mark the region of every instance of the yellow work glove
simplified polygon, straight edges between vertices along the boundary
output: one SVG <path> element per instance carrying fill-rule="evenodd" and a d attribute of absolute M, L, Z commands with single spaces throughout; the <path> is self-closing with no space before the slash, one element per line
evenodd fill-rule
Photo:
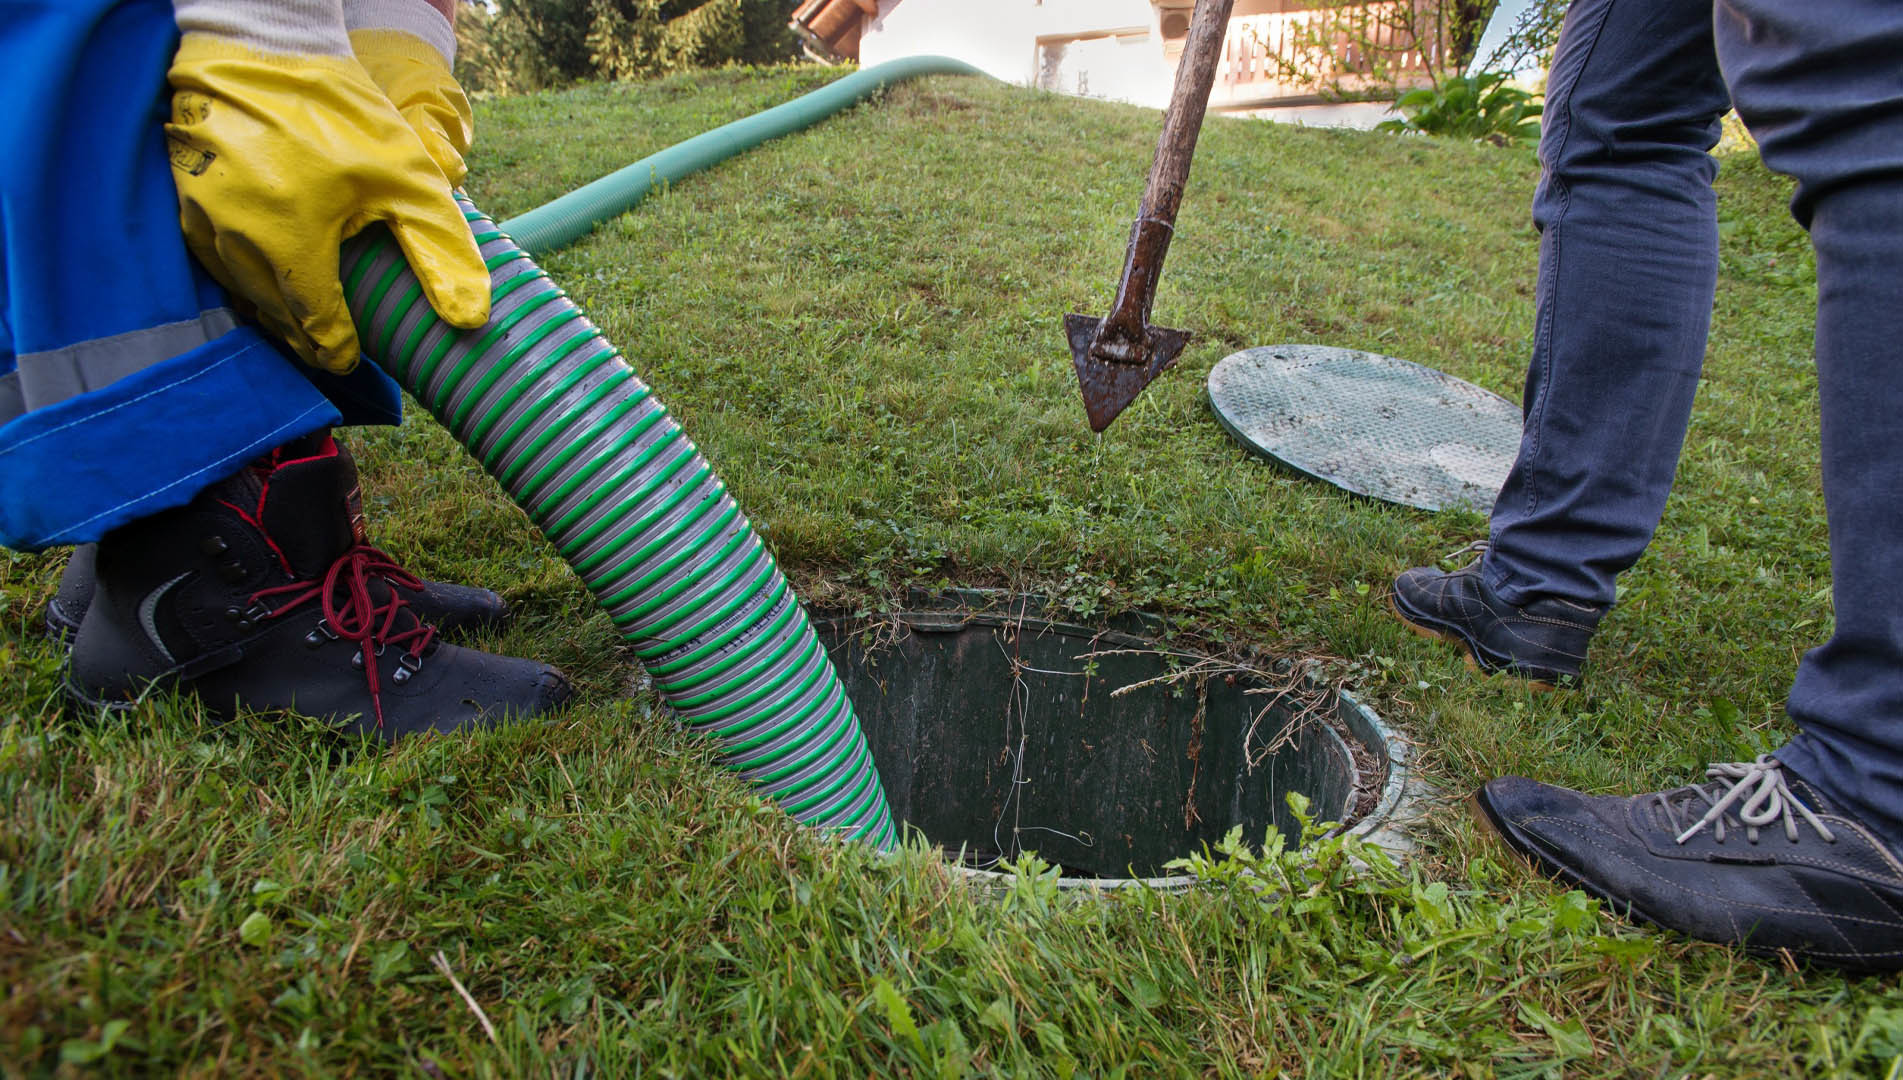
<path fill-rule="evenodd" d="M 256 317 L 311 364 L 339 374 L 353 370 L 361 356 L 357 336 L 343 296 L 339 267 L 340 243 L 376 221 L 388 224 L 435 311 L 450 324 L 471 329 L 487 321 L 490 277 L 444 176 L 421 141 L 359 63 L 347 56 L 270 54 L 213 34 L 186 33 L 168 75 L 173 91 L 172 120 L 166 127 L 187 245 L 215 279 L 254 308 Z"/>
<path fill-rule="evenodd" d="M 440 51 L 409 32 L 385 29 L 353 29 L 348 35 L 356 58 L 412 128 L 452 187 L 460 185 L 468 172 L 464 161 L 473 141 L 473 115 L 467 96 L 454 78 Z"/>

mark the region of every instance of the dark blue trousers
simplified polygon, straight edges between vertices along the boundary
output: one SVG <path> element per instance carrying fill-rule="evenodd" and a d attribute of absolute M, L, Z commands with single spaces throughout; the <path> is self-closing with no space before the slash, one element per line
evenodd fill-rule
<path fill-rule="evenodd" d="M 1615 576 L 1638 560 L 1659 521 L 1683 443 L 1706 342 L 1718 266 L 1712 158 L 1720 114 L 1733 102 L 1755 136 L 1767 165 L 1799 181 L 1792 211 L 1815 245 L 1819 289 L 1816 346 L 1822 413 L 1822 469 L 1832 555 L 1836 628 L 1829 642 L 1804 656 L 1787 705 L 1801 732 L 1777 757 L 1895 842 L 1903 841 L 1903 4 L 1885 0 L 1574 0 L 1550 74 L 1535 215 L 1541 238 L 1536 336 L 1525 392 L 1526 429 L 1518 460 L 1496 504 L 1484 574 L 1511 604 L 1550 594 L 1602 606 L 1613 602 Z"/>

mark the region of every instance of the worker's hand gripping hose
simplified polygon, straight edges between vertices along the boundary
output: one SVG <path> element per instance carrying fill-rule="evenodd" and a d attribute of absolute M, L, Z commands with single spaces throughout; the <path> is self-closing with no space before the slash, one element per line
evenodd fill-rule
<path fill-rule="evenodd" d="M 599 330 L 495 224 L 458 196 L 492 276 L 492 316 L 477 330 L 457 330 L 436 317 L 390 234 L 379 228 L 345 243 L 342 264 L 346 297 L 366 354 L 388 371 L 470 451 L 547 536 L 596 597 L 684 724 L 718 743 L 722 762 L 775 799 L 800 821 L 891 848 L 896 832 L 872 757 L 840 680 L 776 563 L 702 455 Z"/>

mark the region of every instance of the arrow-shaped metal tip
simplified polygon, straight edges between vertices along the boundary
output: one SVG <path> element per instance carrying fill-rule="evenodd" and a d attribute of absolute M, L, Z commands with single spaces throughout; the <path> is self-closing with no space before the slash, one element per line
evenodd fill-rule
<path fill-rule="evenodd" d="M 1155 378 L 1177 360 L 1191 337 L 1190 332 L 1159 327 L 1147 327 L 1150 338 L 1149 356 L 1144 362 L 1127 364 L 1102 360 L 1090 354 L 1102 319 L 1072 313 L 1065 316 L 1065 328 L 1090 428 L 1094 432 L 1103 432 Z"/>

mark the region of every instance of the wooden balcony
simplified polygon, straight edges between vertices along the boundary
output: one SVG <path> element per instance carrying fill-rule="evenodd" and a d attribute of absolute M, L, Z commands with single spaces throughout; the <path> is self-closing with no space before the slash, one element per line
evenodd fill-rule
<path fill-rule="evenodd" d="M 1354 3 L 1240 15 L 1232 19 L 1211 99 L 1211 108 L 1222 110 L 1326 101 L 1341 96 L 1354 97 L 1393 85 L 1406 89 L 1427 83 L 1427 72 L 1445 48 L 1445 32 L 1435 24 L 1432 0 L 1377 0 L 1367 3 Z M 1165 39 L 1165 50 L 1173 57 L 1180 54 L 1181 40 Z"/>

